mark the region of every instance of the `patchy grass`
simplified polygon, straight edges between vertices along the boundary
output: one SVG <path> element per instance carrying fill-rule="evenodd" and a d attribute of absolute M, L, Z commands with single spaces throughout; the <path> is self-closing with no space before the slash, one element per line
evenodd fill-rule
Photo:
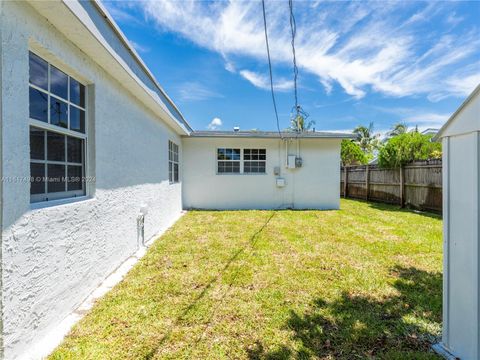
<path fill-rule="evenodd" d="M 76 325 L 60 347 L 51 355 L 50 359 L 185 359 L 214 358 L 287 359 L 291 358 L 354 359 L 436 359 L 429 346 L 441 332 L 441 265 L 442 261 L 441 220 L 437 215 L 415 213 L 389 206 L 342 199 L 341 211 L 194 211 L 187 214 L 152 246 L 146 255 L 119 285 L 98 302 L 90 313 Z"/>

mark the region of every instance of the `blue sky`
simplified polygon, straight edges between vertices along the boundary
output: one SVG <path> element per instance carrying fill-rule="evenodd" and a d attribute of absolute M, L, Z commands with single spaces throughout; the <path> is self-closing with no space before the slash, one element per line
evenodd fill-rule
<path fill-rule="evenodd" d="M 376 131 L 386 131 L 396 122 L 406 122 L 409 126 L 423 128 L 440 126 L 480 81 L 480 2 L 417 2 L 413 1 L 389 2 L 294 1 L 294 9 L 297 25 L 296 51 L 299 68 L 298 89 L 299 103 L 315 122 L 316 130 L 350 130 L 360 124 L 374 123 Z M 276 130 L 276 124 L 270 94 L 261 2 L 257 1 L 104 1 L 105 5 L 145 62 L 195 130 L 211 128 L 230 130 L 235 126 L 246 129 Z M 281 128 L 288 128 L 291 110 L 294 104 L 292 57 L 288 7 L 288 0 L 265 0 L 278 108 Z"/>

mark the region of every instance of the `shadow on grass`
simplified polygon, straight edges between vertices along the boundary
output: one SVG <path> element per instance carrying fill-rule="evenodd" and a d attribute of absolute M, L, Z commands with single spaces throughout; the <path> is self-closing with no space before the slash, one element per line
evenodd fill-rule
<path fill-rule="evenodd" d="M 376 202 L 372 200 L 367 201 L 365 200 L 354 198 L 348 198 L 348 200 L 359 202 L 367 204 L 370 208 L 383 211 L 395 212 L 414 213 L 418 215 L 440 220 L 442 219 L 442 215 L 438 213 L 418 210 L 411 208 L 406 207 L 402 209 L 399 205 Z"/>
<path fill-rule="evenodd" d="M 228 260 L 218 274 L 207 283 L 202 290 L 193 300 L 179 315 L 157 345 L 151 348 L 144 358 L 147 360 L 154 358 L 157 352 L 170 337 L 173 330 L 196 305 L 205 297 L 208 292 L 223 276 L 237 259 L 250 248 L 254 248 L 260 235 L 270 222 L 275 215 L 275 212 L 271 212 L 265 222 L 255 231 L 244 245 L 238 249 Z M 193 347 L 196 347 L 206 331 L 215 313 L 219 307 L 218 305 L 211 314 L 201 335 L 197 338 Z M 222 296 L 219 303 L 222 303 L 231 288 L 231 283 L 226 292 Z M 240 268 L 233 274 L 232 282 L 236 279 L 240 272 Z"/>
<path fill-rule="evenodd" d="M 303 359 L 314 358 L 355 359 L 387 358 L 404 359 L 435 358 L 433 354 L 429 353 L 431 344 L 437 341 L 437 330 L 441 321 L 441 307 L 442 277 L 441 273 L 430 273 L 414 268 L 394 267 L 391 272 L 396 279 L 392 285 L 399 293 L 383 299 L 374 299 L 368 296 L 343 293 L 340 298 L 332 302 L 327 302 L 322 299 L 316 299 L 308 310 L 302 314 L 292 311 L 286 325 L 293 333 L 292 337 L 299 345 L 299 350 L 283 347 L 267 352 L 259 341 L 246 351 L 250 359 L 287 359 L 294 358 Z M 420 325 L 434 323 L 433 327 Z"/>

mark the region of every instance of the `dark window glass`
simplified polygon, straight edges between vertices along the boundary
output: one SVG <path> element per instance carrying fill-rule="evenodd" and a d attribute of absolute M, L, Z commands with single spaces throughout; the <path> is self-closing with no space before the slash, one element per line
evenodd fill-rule
<path fill-rule="evenodd" d="M 266 149 L 244 149 L 244 173 L 265 173 L 266 165 L 265 166 L 266 160 Z"/>
<path fill-rule="evenodd" d="M 31 163 L 30 166 L 31 181 L 30 190 L 30 194 L 40 194 L 45 193 L 45 164 Z"/>
<path fill-rule="evenodd" d="M 225 149 L 219 148 L 221 149 L 217 149 L 217 159 L 220 160 L 240 160 L 240 149 Z"/>
<path fill-rule="evenodd" d="M 68 128 L 68 115 L 67 110 L 68 108 L 66 103 L 53 97 L 50 97 L 50 103 L 51 101 L 50 110 L 50 122 L 51 124 L 60 126 L 64 128 Z"/>
<path fill-rule="evenodd" d="M 47 132 L 47 159 L 51 161 L 65 161 L 65 135 L 58 134 L 53 132 Z"/>
<path fill-rule="evenodd" d="M 72 78 L 70 78 L 70 101 L 73 103 L 82 107 L 85 107 L 85 86 L 81 84 L 77 81 Z"/>
<path fill-rule="evenodd" d="M 67 180 L 67 189 L 68 191 L 77 190 L 82 190 L 83 188 L 83 181 L 82 166 L 76 166 L 68 165 L 67 168 L 68 177 Z"/>
<path fill-rule="evenodd" d="M 171 162 L 169 162 L 169 181 L 172 182 L 173 182 L 173 163 Z"/>
<path fill-rule="evenodd" d="M 82 140 L 73 137 L 67 136 L 67 161 L 69 162 L 78 163 L 82 163 L 82 155 L 83 151 Z"/>
<path fill-rule="evenodd" d="M 45 132 L 42 130 L 30 127 L 30 158 L 32 159 L 43 160 L 45 159 Z"/>
<path fill-rule="evenodd" d="M 53 66 L 50 66 L 50 91 L 54 94 L 64 99 L 68 99 L 68 76 L 63 72 Z"/>
<path fill-rule="evenodd" d="M 79 109 L 73 106 L 70 106 L 70 129 L 76 131 L 83 133 L 85 133 L 85 111 Z"/>
<path fill-rule="evenodd" d="M 218 164 L 218 173 L 239 173 L 240 171 L 240 162 L 238 161 L 219 161 Z"/>
<path fill-rule="evenodd" d="M 179 165 L 176 163 L 174 163 L 174 182 L 178 182 L 179 180 Z"/>
<path fill-rule="evenodd" d="M 36 55 L 30 52 L 29 55 L 29 82 L 43 89 L 48 90 L 48 63 Z"/>
<path fill-rule="evenodd" d="M 65 184 L 66 180 L 65 171 L 65 165 L 61 165 L 47 164 L 47 180 L 48 182 L 47 187 L 49 193 L 54 192 L 60 192 L 65 191 Z"/>
<path fill-rule="evenodd" d="M 29 104 L 30 118 L 38 120 L 45 122 L 48 122 L 48 95 L 40 91 L 30 87 L 29 92 Z"/>

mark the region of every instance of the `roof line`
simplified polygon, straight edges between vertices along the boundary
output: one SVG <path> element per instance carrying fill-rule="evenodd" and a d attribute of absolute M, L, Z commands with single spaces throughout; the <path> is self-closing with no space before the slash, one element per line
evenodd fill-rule
<path fill-rule="evenodd" d="M 318 132 L 314 133 L 312 132 L 301 134 L 294 132 L 281 132 L 281 136 L 277 131 L 260 131 L 256 132 L 250 131 L 237 132 L 233 131 L 194 131 L 188 136 L 183 137 L 204 138 L 261 138 L 280 139 L 282 134 L 284 138 L 293 139 L 297 138 L 306 139 L 317 139 L 321 138 L 340 139 L 350 139 L 354 138 L 354 134 L 345 133 L 323 132 Z"/>
<path fill-rule="evenodd" d="M 162 93 L 173 108 L 177 111 L 180 116 L 183 122 L 191 132 L 193 129 L 183 115 L 171 98 L 170 98 L 148 67 L 143 61 L 140 56 L 130 43 L 128 39 L 116 23 L 115 21 L 103 4 L 98 0 L 92 0 L 92 2 L 99 12 L 104 17 L 108 24 L 116 34 L 120 40 L 131 54 L 136 62 L 139 64 L 142 69 L 158 89 Z"/>
<path fill-rule="evenodd" d="M 480 92 L 480 82 L 472 92 L 456 110 L 449 118 L 432 139 L 433 141 L 437 141 L 441 138 L 444 131 L 450 124 L 453 120 L 465 107 L 473 98 L 476 94 Z"/>

